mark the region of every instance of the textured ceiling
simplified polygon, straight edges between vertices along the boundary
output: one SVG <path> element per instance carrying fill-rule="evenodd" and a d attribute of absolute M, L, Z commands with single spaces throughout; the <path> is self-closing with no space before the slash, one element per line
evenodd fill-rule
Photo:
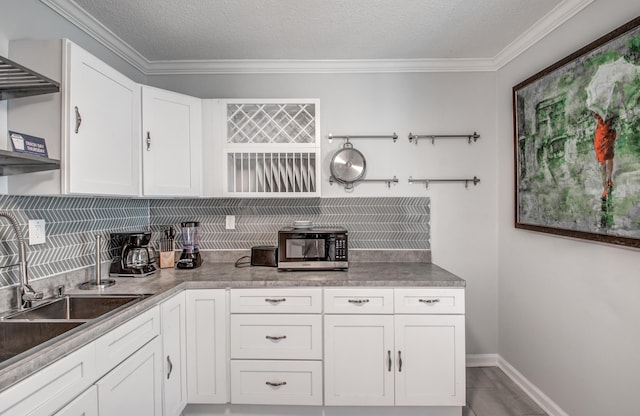
<path fill-rule="evenodd" d="M 559 0 L 74 0 L 77 4 L 149 61 L 254 59 L 319 60 L 346 59 L 491 59 L 563 1 Z"/>

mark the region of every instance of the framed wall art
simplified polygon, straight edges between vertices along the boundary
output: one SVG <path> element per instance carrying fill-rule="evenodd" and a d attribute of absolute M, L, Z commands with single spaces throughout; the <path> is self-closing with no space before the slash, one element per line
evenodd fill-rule
<path fill-rule="evenodd" d="M 515 179 L 515 227 L 519 228 L 640 248 L 640 16 L 513 87 Z"/>

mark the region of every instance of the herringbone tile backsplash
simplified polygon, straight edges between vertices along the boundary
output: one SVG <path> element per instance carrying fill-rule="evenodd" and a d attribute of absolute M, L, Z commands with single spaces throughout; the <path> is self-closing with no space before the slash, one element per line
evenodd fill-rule
<path fill-rule="evenodd" d="M 350 249 L 430 249 L 430 198 L 313 198 L 231 199 L 165 199 L 157 200 L 100 198 L 0 196 L 0 209 L 12 212 L 18 219 L 24 239 L 28 242 L 28 219 L 45 219 L 47 242 L 41 245 L 27 246 L 30 279 L 38 279 L 94 265 L 95 235 L 100 234 L 104 243 L 101 249 L 103 259 L 108 257 L 109 232 L 151 230 L 156 240 L 164 228 L 173 225 L 178 233 L 177 248 L 181 248 L 180 221 L 199 221 L 202 227 L 201 250 L 225 250 L 248 249 L 255 245 L 275 245 L 278 230 L 296 220 L 311 220 L 316 225 L 346 227 L 349 231 Z M 7 267 L 17 263 L 18 242 L 8 221 L 0 217 L 0 288 L 18 283 L 18 267 Z M 226 215 L 236 215 L 236 226 L 234 230 L 225 230 Z"/>
<path fill-rule="evenodd" d="M 108 241 L 109 233 L 115 230 L 132 230 L 147 229 L 149 222 L 149 200 L 127 199 L 48 197 L 0 196 L 0 209 L 13 213 L 17 218 L 20 225 L 22 234 L 27 244 L 27 257 L 30 279 L 37 279 L 87 267 L 93 265 L 95 253 L 95 235 L 100 234 L 103 242 Z M 8 221 L 0 217 L 0 237 L 2 244 L 0 253 L 0 288 L 17 283 L 19 278 L 17 267 L 6 267 L 18 263 L 18 241 Z M 45 244 L 28 246 L 28 219 L 44 219 L 46 223 L 46 234 L 47 240 Z M 101 248 L 102 258 L 108 258 L 108 247 L 105 242 Z"/>
<path fill-rule="evenodd" d="M 151 231 L 160 231 L 172 224 L 178 229 L 181 221 L 200 221 L 202 229 L 201 250 L 223 250 L 248 249 L 256 245 L 276 245 L 277 230 L 292 224 L 296 220 L 310 220 L 316 225 L 345 227 L 349 232 L 349 248 L 354 249 L 429 249 L 429 198 L 274 198 L 270 199 L 190 199 L 150 200 Z M 235 230 L 225 230 L 225 218 L 228 214 L 236 216 Z"/>

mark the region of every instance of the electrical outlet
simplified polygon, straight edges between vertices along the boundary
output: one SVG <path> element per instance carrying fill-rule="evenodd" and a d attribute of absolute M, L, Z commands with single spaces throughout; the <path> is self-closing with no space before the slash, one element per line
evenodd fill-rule
<path fill-rule="evenodd" d="M 46 243 L 45 226 L 45 219 L 39 219 L 37 220 L 29 220 L 28 224 L 29 226 L 29 245 L 33 245 L 42 244 Z"/>
<path fill-rule="evenodd" d="M 227 215 L 226 218 L 226 228 L 227 230 L 231 230 L 235 229 L 235 216 L 233 215 Z"/>

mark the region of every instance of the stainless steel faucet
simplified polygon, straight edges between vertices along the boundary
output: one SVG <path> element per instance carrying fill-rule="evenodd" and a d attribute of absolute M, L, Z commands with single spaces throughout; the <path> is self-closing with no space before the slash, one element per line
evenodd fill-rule
<path fill-rule="evenodd" d="M 33 301 L 43 299 L 43 292 L 37 292 L 30 286 L 28 276 L 28 269 L 26 257 L 26 248 L 23 236 L 20 232 L 20 228 L 15 215 L 7 211 L 0 211 L 0 216 L 8 219 L 18 239 L 19 244 L 18 255 L 18 261 L 20 282 L 19 283 L 17 297 L 18 308 L 23 309 L 31 307 Z"/>

